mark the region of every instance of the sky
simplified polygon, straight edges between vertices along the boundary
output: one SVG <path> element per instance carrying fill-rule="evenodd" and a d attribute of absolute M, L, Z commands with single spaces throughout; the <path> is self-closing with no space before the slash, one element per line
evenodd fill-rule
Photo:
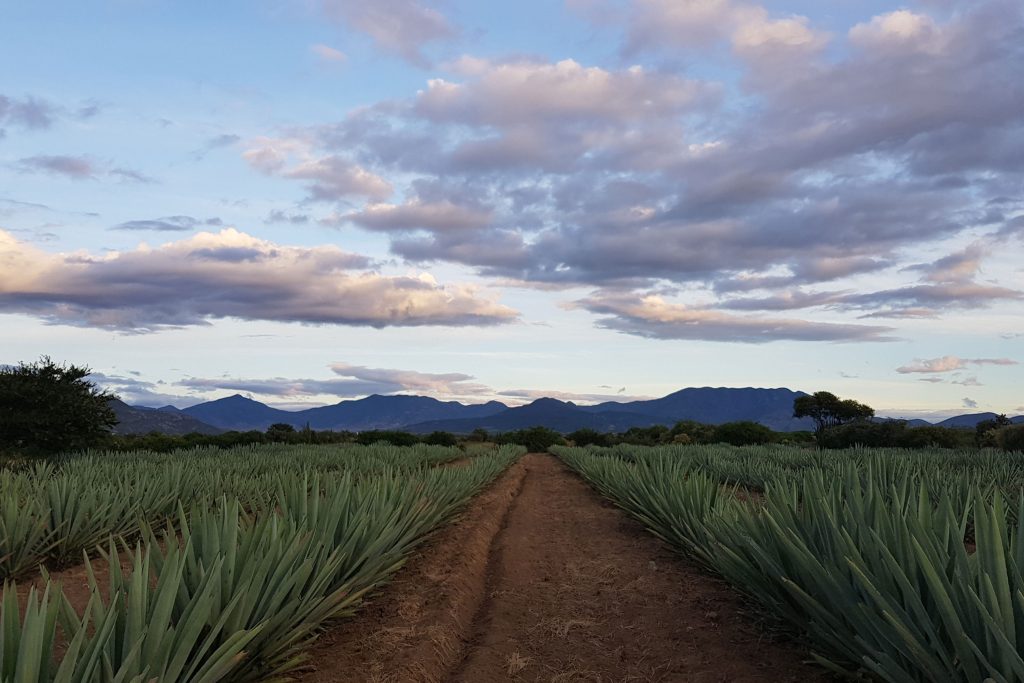
<path fill-rule="evenodd" d="M 1024 5 L 1016 0 L 859 0 L 752 2 L 738 0 L 526 0 L 514 3 L 432 0 L 44 1 L 6 7 L 0 31 L 0 362 L 32 361 L 43 355 L 92 368 L 95 380 L 132 404 L 184 406 L 237 393 L 288 409 L 381 393 L 416 393 L 448 400 L 522 403 L 543 395 L 583 402 L 660 396 L 688 386 L 773 387 L 829 391 L 873 405 L 880 414 L 913 417 L 987 411 L 1024 414 L 1024 33 Z"/>

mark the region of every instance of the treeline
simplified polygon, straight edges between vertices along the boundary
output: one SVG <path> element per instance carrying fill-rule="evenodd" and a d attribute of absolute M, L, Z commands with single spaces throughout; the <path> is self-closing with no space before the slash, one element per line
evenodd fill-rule
<path fill-rule="evenodd" d="M 367 445 L 381 441 L 404 447 L 420 443 L 447 446 L 478 442 L 522 445 L 534 452 L 544 452 L 552 445 L 597 446 L 631 445 L 704 444 L 724 443 L 738 446 L 772 444 L 816 446 L 815 436 L 811 431 L 778 432 L 756 422 L 742 421 L 713 425 L 686 420 L 671 426 L 636 427 L 620 433 L 601 432 L 591 429 L 581 429 L 564 435 L 544 426 L 493 434 L 479 428 L 468 435 L 438 432 L 422 435 L 399 430 L 339 431 L 296 430 L 288 424 L 273 425 L 265 431 L 226 432 L 218 435 L 189 434 L 185 435 L 148 434 L 111 436 L 106 448 L 117 451 L 140 450 L 165 451 L 202 446 L 231 447 L 244 444 L 272 443 L 311 444 L 354 443 Z M 881 422 L 859 421 L 828 428 L 819 436 L 819 443 L 825 449 L 841 449 L 853 447 L 938 448 L 965 449 L 979 447 L 1018 451 L 1024 450 L 1024 425 L 1013 425 L 1001 417 L 979 423 L 976 430 L 933 426 L 911 427 L 904 421 L 894 420 Z"/>
<path fill-rule="evenodd" d="M 931 426 L 910 427 L 906 421 L 894 420 L 882 422 L 855 422 L 826 430 L 821 436 L 821 445 L 826 448 L 848 448 L 854 446 L 876 447 L 927 448 L 931 447 L 964 449 L 971 448 L 993 448 L 1009 451 L 1024 451 L 1024 424 L 1012 425 L 1004 414 L 994 419 L 979 422 L 974 429 Z"/>
<path fill-rule="evenodd" d="M 100 448 L 116 451 L 147 450 L 158 452 L 166 452 L 177 449 L 209 446 L 228 448 L 241 445 L 269 443 L 306 444 L 330 444 L 355 443 L 367 445 L 384 441 L 400 447 L 422 443 L 430 445 L 453 446 L 458 445 L 460 439 L 449 432 L 435 432 L 424 436 L 397 430 L 370 430 L 362 432 L 302 429 L 296 430 L 291 424 L 273 424 L 266 430 L 230 431 L 214 435 L 191 433 L 183 435 L 172 435 L 160 433 L 111 435 Z"/>

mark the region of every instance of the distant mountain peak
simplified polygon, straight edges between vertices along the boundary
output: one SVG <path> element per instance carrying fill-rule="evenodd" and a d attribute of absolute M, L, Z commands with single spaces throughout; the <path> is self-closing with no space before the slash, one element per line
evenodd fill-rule
<path fill-rule="evenodd" d="M 339 430 L 406 429 L 417 432 L 444 431 L 468 433 L 478 428 L 494 431 L 507 431 L 543 425 L 566 433 L 584 428 L 602 431 L 624 431 L 632 427 L 673 424 L 684 419 L 713 424 L 744 420 L 756 421 L 778 431 L 790 431 L 814 428 L 809 419 L 793 419 L 793 401 L 806 393 L 785 388 L 690 387 L 678 390 L 661 398 L 624 402 L 610 401 L 594 405 L 580 405 L 550 397 L 537 398 L 528 404 L 511 408 L 495 400 L 480 404 L 468 404 L 409 394 L 371 395 L 361 399 L 341 401 L 337 404 L 294 411 L 276 409 L 239 394 L 185 408 L 182 412 L 221 429 L 262 430 L 275 423 L 286 423 L 300 429 L 308 423 L 314 430 Z M 941 425 L 970 427 L 990 414 L 978 414 L 948 419 Z"/>

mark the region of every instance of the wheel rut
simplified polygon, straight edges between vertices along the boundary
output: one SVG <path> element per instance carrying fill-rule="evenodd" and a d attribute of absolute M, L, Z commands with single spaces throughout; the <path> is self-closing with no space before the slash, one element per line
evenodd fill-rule
<path fill-rule="evenodd" d="M 338 681 L 424 681 L 452 683 L 486 683 L 492 681 L 575 681 L 802 682 L 832 680 L 819 668 L 805 663 L 806 651 L 793 643 L 768 636 L 734 590 L 671 553 L 667 547 L 597 494 L 552 455 L 532 454 L 525 456 L 471 504 L 457 520 L 437 534 L 359 614 L 331 629 L 312 651 L 313 669 L 302 680 L 319 683 Z"/>

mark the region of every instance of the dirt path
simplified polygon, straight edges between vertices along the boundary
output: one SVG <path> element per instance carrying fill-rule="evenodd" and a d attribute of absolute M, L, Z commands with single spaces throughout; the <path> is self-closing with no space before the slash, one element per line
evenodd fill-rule
<path fill-rule="evenodd" d="M 829 681 L 820 669 L 802 663 L 804 652 L 790 643 L 771 642 L 751 621 L 739 597 L 720 582 L 687 565 L 616 508 L 606 502 L 552 456 L 532 454 L 524 457 L 415 557 L 388 588 L 356 617 L 327 633 L 312 654 L 313 669 L 302 681 L 309 683 L 344 681 L 438 681 L 480 683 L 495 681 L 589 681 L 604 683 L 623 681 L 753 682 Z"/>

